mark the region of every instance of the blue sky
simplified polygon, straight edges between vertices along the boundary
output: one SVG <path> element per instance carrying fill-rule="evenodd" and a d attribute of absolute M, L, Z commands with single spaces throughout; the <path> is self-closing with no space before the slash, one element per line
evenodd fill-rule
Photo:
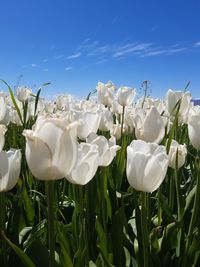
<path fill-rule="evenodd" d="M 195 98 L 200 96 L 200 1 L 190 0 L 110 0 L 23 0 L 1 0 L 0 17 L 0 78 L 5 80 L 13 86 L 17 84 L 29 86 L 35 88 L 45 82 L 51 82 L 51 85 L 43 89 L 43 95 L 51 97 L 57 94 L 70 93 L 80 98 L 84 97 L 95 88 L 98 81 L 106 82 L 111 79 L 118 87 L 124 85 L 137 88 L 139 94 L 142 81 L 150 79 L 152 96 L 157 97 L 163 97 L 168 88 L 176 90 L 183 89 L 187 82 L 191 80 L 190 90 Z M 0 89 L 5 89 L 3 83 Z"/>

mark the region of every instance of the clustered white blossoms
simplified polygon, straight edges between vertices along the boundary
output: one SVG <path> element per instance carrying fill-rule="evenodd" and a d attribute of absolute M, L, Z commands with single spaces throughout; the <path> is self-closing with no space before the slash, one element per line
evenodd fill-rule
<path fill-rule="evenodd" d="M 15 100 L 21 114 L 23 114 L 24 102 L 28 103 L 26 121 L 37 115 L 37 119 L 31 130 L 26 128 L 23 133 L 26 139 L 26 147 L 25 152 L 28 165 L 34 176 L 41 180 L 55 180 L 65 178 L 72 183 L 84 185 L 94 177 L 98 167 L 105 167 L 110 165 L 120 149 L 122 135 L 131 135 L 133 140 L 127 147 L 127 162 L 126 171 L 128 182 L 137 190 L 148 192 L 153 192 L 160 186 L 164 179 L 168 168 L 181 168 L 185 162 L 187 153 L 186 144 L 179 144 L 177 140 L 171 140 L 171 144 L 168 154 L 165 145 L 164 135 L 169 132 L 178 112 L 178 124 L 188 124 L 188 134 L 191 143 L 196 149 L 200 150 L 200 108 L 195 106 L 191 102 L 191 96 L 189 92 L 174 91 L 170 89 L 166 94 L 165 101 L 148 97 L 135 101 L 136 89 L 124 86 L 118 88 L 109 80 L 106 84 L 99 82 L 97 86 L 97 99 L 77 101 L 71 95 L 63 95 L 52 101 L 45 101 L 39 98 L 36 109 L 35 98 L 30 88 L 24 87 L 17 88 Z M 21 163 L 21 154 L 20 150 L 3 151 L 7 126 L 11 123 L 20 126 L 22 121 L 10 97 L 0 92 L 0 191 L 10 190 L 17 182 L 19 176 Z"/>

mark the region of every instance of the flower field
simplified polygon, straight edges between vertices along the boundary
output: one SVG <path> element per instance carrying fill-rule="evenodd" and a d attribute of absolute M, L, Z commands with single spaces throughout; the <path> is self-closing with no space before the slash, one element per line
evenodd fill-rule
<path fill-rule="evenodd" d="M 188 86 L 182 91 L 167 90 L 164 100 L 150 98 L 144 90 L 144 96 L 136 100 L 137 94 L 136 89 L 127 87 L 118 88 L 110 81 L 106 83 L 99 82 L 95 90 L 88 95 L 86 99 L 78 100 L 69 95 L 62 95 L 51 101 L 47 101 L 39 96 L 43 87 L 49 84 L 43 84 L 35 94 L 28 87 L 18 87 L 15 93 L 4 80 L 0 84 L 8 88 L 9 94 L 0 93 L 0 266 L 5 267 L 15 266 L 40 267 L 50 266 L 77 267 L 129 267 L 134 266 L 143 267 L 160 266 L 165 267 L 172 266 L 191 267 L 200 266 L 200 153 L 200 106 L 193 103 L 191 94 L 187 91 Z"/>

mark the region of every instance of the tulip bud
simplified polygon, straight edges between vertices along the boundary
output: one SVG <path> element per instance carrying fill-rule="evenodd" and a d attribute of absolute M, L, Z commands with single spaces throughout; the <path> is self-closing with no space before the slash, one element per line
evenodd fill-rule
<path fill-rule="evenodd" d="M 172 140 L 169 152 L 169 167 L 174 168 L 178 167 L 178 169 L 184 165 L 187 153 L 186 145 L 180 145 L 176 140 Z M 177 162 L 177 167 L 176 165 L 176 160 Z"/>
<path fill-rule="evenodd" d="M 77 124 L 78 123 L 74 122 L 66 126 L 66 122 L 67 121 L 55 118 L 38 117 L 37 121 L 32 130 L 24 130 L 23 134 L 26 138 L 26 148 L 25 152 L 28 165 L 31 171 L 35 177 L 41 180 L 53 180 L 60 179 L 66 176 L 70 173 L 73 168 L 76 161 L 77 155 L 77 145 L 76 134 Z"/>
<path fill-rule="evenodd" d="M 127 148 L 127 159 L 126 172 L 128 181 L 131 186 L 137 190 L 145 192 L 152 192 L 159 188 L 165 177 L 167 171 L 168 165 L 168 156 L 166 153 L 166 149 L 164 146 L 158 145 L 154 143 L 147 143 L 143 141 L 139 140 L 134 140 Z"/>
<path fill-rule="evenodd" d="M 0 192 L 7 191 L 11 190 L 16 184 L 18 180 L 20 172 L 21 164 L 21 151 L 19 150 L 12 149 L 7 152 L 3 151 L 0 152 L 0 175 L 1 173 L 0 182 Z"/>

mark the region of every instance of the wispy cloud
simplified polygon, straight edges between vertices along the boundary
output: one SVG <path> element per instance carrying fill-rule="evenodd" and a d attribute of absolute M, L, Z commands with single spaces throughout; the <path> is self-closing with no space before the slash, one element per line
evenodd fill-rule
<path fill-rule="evenodd" d="M 45 63 L 48 62 L 48 59 L 46 58 L 42 60 L 44 64 Z"/>
<path fill-rule="evenodd" d="M 118 48 L 117 51 L 113 55 L 114 59 L 115 58 L 126 56 L 131 54 L 135 54 L 135 53 L 137 54 L 145 51 L 153 44 L 149 43 L 144 43 L 136 44 L 138 43 L 134 43 L 130 44 L 127 44 Z"/>
<path fill-rule="evenodd" d="M 43 70 L 44 72 L 48 72 L 48 68 L 44 68 Z"/>
<path fill-rule="evenodd" d="M 147 52 L 142 55 L 142 57 L 148 57 L 162 55 L 171 55 L 176 54 L 182 52 L 186 50 L 186 48 L 176 48 L 174 49 L 164 49 L 152 50 Z"/>
<path fill-rule="evenodd" d="M 111 49 L 109 45 L 103 45 L 105 46 L 101 46 L 97 47 L 88 53 L 87 56 L 95 56 L 103 54 L 109 52 Z"/>
<path fill-rule="evenodd" d="M 108 60 L 104 59 L 102 59 L 98 61 L 97 60 L 96 64 L 99 65 L 104 63 Z"/>
<path fill-rule="evenodd" d="M 75 59 L 80 57 L 81 56 L 81 52 L 79 52 L 68 56 L 67 59 Z"/>
<path fill-rule="evenodd" d="M 69 71 L 72 70 L 72 67 L 67 67 L 66 66 L 65 71 Z"/>
<path fill-rule="evenodd" d="M 57 60 L 63 58 L 65 56 L 62 54 L 60 55 L 58 55 L 54 56 L 54 59 Z"/>
<path fill-rule="evenodd" d="M 29 65 L 34 68 L 37 67 L 37 64 L 33 63 Z"/>
<path fill-rule="evenodd" d="M 200 47 L 200 41 L 199 41 L 193 44 L 195 45 L 192 46 L 196 47 Z"/>

